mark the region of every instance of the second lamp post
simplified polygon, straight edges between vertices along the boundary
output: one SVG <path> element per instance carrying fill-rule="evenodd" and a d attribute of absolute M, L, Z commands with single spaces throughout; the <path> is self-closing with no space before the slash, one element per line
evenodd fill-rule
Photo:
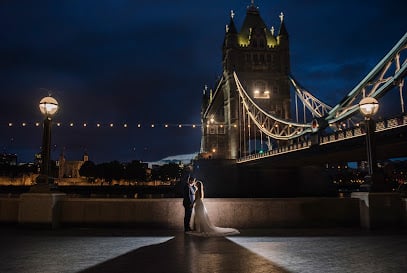
<path fill-rule="evenodd" d="M 45 189 L 49 189 L 49 185 L 50 181 L 49 182 L 50 170 L 50 161 L 51 139 L 51 128 L 52 118 L 58 110 L 59 106 L 57 101 L 53 97 L 49 96 L 41 99 L 39 104 L 39 108 L 41 112 L 44 116 L 43 129 L 42 148 L 41 153 L 41 161 L 40 174 L 37 179 L 37 186 L 40 186 Z"/>
<path fill-rule="evenodd" d="M 375 121 L 371 118 L 379 111 L 379 106 L 378 101 L 374 98 L 370 97 L 366 97 L 361 100 L 359 104 L 359 108 L 361 112 L 365 118 L 366 124 L 366 146 L 367 154 L 368 174 L 366 178 L 368 184 L 371 188 L 374 183 L 374 176 L 376 165 L 375 147 L 374 143 Z"/>

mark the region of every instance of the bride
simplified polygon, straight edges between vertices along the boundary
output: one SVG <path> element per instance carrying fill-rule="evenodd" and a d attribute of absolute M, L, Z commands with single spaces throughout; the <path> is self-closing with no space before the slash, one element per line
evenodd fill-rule
<path fill-rule="evenodd" d="M 227 228 L 217 227 L 212 224 L 210 220 L 206 209 L 203 201 L 204 197 L 204 193 L 203 184 L 201 181 L 197 181 L 196 184 L 197 190 L 195 191 L 194 210 L 194 218 L 195 230 L 187 232 L 187 234 L 206 237 L 221 236 L 235 235 L 241 233 L 237 229 L 231 228 Z"/>

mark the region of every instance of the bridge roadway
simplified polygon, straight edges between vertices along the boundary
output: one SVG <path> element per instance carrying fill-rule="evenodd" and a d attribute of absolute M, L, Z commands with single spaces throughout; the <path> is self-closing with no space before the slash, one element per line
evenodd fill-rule
<path fill-rule="evenodd" d="M 367 156 L 366 145 L 366 136 L 359 127 L 341 131 L 325 136 L 311 135 L 309 139 L 305 142 L 271 151 L 264 154 L 256 154 L 244 157 L 237 161 L 239 165 L 259 168 L 276 167 L 291 167 L 309 165 L 319 165 L 327 163 L 355 162 L 366 160 Z M 377 122 L 375 136 L 375 152 L 377 160 L 383 160 L 407 156 L 407 116 Z"/>
<path fill-rule="evenodd" d="M 322 272 L 326 273 L 345 272 L 371 273 L 388 272 L 396 273 L 407 272 L 407 230 L 368 231 L 359 229 L 313 229 L 309 230 L 299 229 L 271 230 L 242 230 L 240 235 L 223 238 L 204 238 L 187 235 L 178 230 L 144 230 L 85 228 L 75 228 L 51 230 L 4 227 L 0 228 L 0 272 L 19 273 L 122 273 L 126 272 L 153 273 L 213 273 L 284 273 L 293 272 L 309 273 Z"/>

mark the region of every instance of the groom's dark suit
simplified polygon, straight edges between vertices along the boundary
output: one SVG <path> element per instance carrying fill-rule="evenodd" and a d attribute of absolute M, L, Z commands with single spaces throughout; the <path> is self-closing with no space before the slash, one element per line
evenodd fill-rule
<path fill-rule="evenodd" d="M 195 191 L 195 187 L 187 181 L 184 186 L 183 195 L 183 205 L 185 209 L 184 222 L 184 230 L 187 231 L 191 230 L 190 225 L 190 221 L 192 213 L 193 208 L 192 207 L 193 201 L 194 203 Z"/>

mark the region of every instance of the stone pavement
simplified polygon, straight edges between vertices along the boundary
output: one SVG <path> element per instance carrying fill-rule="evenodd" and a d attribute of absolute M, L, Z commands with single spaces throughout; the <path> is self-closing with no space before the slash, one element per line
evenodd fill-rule
<path fill-rule="evenodd" d="M 298 229 L 242 230 L 240 235 L 223 238 L 205 238 L 189 236 L 178 230 L 136 230 L 113 228 L 109 229 L 93 228 L 66 228 L 54 230 L 32 229 L 10 226 L 0 227 L 0 272 L 59 273 L 119 273 L 123 272 L 204 273 L 226 273 L 319 272 L 407 272 L 407 230 L 379 231 L 370 231 L 358 229 Z"/>

